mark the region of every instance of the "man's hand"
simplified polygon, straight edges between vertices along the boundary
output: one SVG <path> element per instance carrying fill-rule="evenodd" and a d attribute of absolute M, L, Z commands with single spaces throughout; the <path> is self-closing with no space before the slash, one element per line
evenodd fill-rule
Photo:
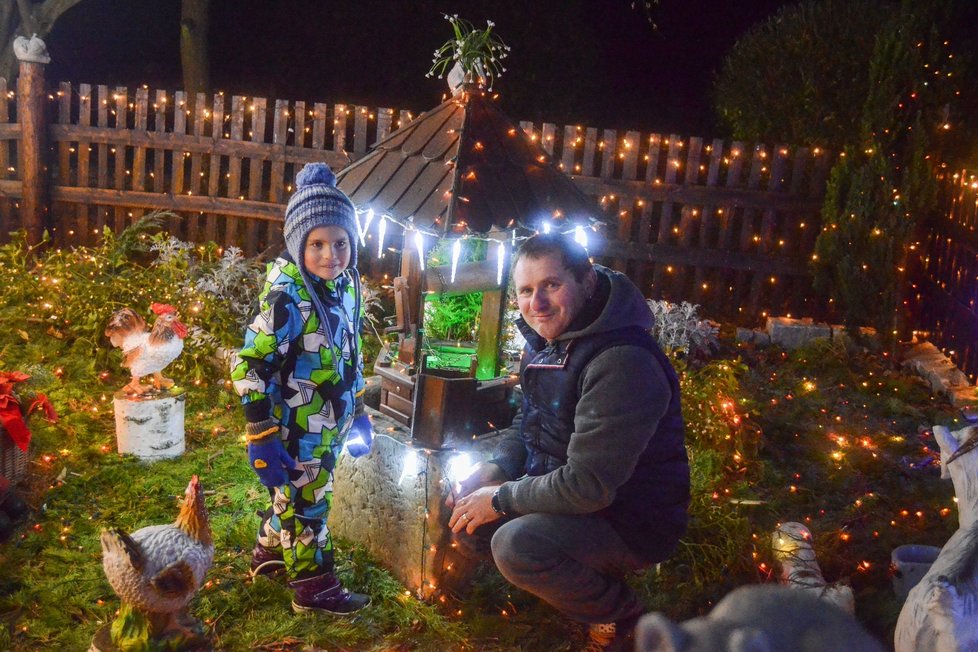
<path fill-rule="evenodd" d="M 498 483 L 478 488 L 457 501 L 449 521 L 449 526 L 453 533 L 458 533 L 464 529 L 470 535 L 474 533 L 476 528 L 499 519 L 501 515 L 494 510 L 491 503 L 492 497 L 497 489 Z"/>
<path fill-rule="evenodd" d="M 453 508 L 456 502 L 479 488 L 490 485 L 496 486 L 504 482 L 506 478 L 501 468 L 492 462 L 479 462 L 471 474 L 451 490 L 445 501 L 446 507 Z"/>

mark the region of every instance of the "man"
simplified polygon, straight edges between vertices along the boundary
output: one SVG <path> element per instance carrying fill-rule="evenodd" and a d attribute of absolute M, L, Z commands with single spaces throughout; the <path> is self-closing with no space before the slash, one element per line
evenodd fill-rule
<path fill-rule="evenodd" d="M 514 255 L 513 278 L 521 317 L 517 323 L 527 341 L 521 367 L 522 409 L 488 461 L 479 465 L 449 504 L 454 507 L 449 524 L 464 549 L 479 549 L 479 541 L 491 536 L 491 557 L 508 581 L 540 597 L 570 618 L 589 624 L 590 641 L 604 649 L 625 649 L 643 605 L 624 581 L 624 574 L 656 564 L 671 554 L 686 529 L 689 498 L 689 475 L 677 377 L 671 365 L 651 337 L 652 315 L 639 290 L 624 275 L 591 263 L 583 246 L 557 233 L 530 237 Z"/>

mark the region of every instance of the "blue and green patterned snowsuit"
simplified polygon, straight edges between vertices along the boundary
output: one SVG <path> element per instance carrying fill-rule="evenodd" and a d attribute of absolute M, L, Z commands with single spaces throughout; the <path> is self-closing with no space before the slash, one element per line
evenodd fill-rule
<path fill-rule="evenodd" d="M 279 424 L 281 436 L 289 454 L 299 463 L 296 470 L 289 471 L 290 482 L 274 489 L 271 508 L 266 511 L 259 530 L 258 543 L 272 549 L 281 545 L 289 577 L 294 579 L 314 576 L 333 570 L 333 545 L 326 522 L 332 501 L 333 471 L 355 414 L 362 411 L 363 371 L 359 330 L 363 319 L 357 271 L 349 269 L 334 281 L 315 281 L 315 288 L 327 312 L 328 338 L 297 267 L 286 252 L 269 265 L 263 290 L 259 297 L 259 311 L 246 332 L 244 347 L 233 357 L 231 377 L 236 392 L 240 395 L 248 422 L 256 423 L 270 418 Z"/>

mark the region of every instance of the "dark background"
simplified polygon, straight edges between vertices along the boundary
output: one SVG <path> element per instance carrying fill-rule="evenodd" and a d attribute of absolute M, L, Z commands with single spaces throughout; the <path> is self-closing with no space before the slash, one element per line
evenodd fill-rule
<path fill-rule="evenodd" d="M 776 12 L 785 0 L 663 0 L 652 8 L 653 28 L 640 1 L 634 9 L 630 0 L 523 0 L 417 1 L 345 0 L 212 0 L 209 35 L 213 90 L 277 99 L 352 103 L 424 111 L 439 103 L 447 89 L 443 80 L 425 78 L 434 50 L 451 36 L 451 26 L 441 15 L 457 13 L 481 29 L 488 18 L 496 23 L 495 30 L 512 49 L 504 64 L 508 69 L 496 84 L 502 108 L 515 119 L 709 136 L 718 135 L 710 97 L 713 77 L 725 54 L 744 30 Z M 53 60 L 46 73 L 49 81 L 136 86 L 177 90 L 182 86 L 179 50 L 180 8 L 179 0 L 84 0 L 60 18 L 46 41 Z"/>

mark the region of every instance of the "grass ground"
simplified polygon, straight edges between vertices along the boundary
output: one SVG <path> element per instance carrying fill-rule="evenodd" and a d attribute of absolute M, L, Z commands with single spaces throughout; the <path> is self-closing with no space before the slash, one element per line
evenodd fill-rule
<path fill-rule="evenodd" d="M 689 534 L 672 560 L 632 581 L 649 606 L 679 620 L 703 613 L 734 586 L 777 579 L 768 539 L 777 522 L 804 521 L 815 534 L 815 548 L 826 579 L 850 582 L 856 593 L 858 618 L 883 641 L 889 641 L 900 606 L 890 591 L 889 556 L 893 547 L 905 543 L 942 544 L 956 527 L 951 484 L 939 481 L 933 440 L 927 429 L 935 423 L 954 425 L 956 413 L 915 378 L 896 370 L 883 355 L 837 344 L 822 344 L 790 354 L 774 348 L 754 349 L 728 345 L 716 361 L 685 366 L 684 399 L 694 471 L 693 519 Z M 117 455 L 109 398 L 95 397 L 84 420 L 69 418 L 81 404 L 76 397 L 56 406 L 65 418 L 55 427 L 34 418 L 34 456 L 24 493 L 35 510 L 30 520 L 0 550 L 0 650 L 86 650 L 96 630 L 111 620 L 119 604 L 101 572 L 99 534 L 104 527 L 136 528 L 172 520 L 190 474 L 201 474 L 218 551 L 207 583 L 193 603 L 192 612 L 206 622 L 218 650 L 569 650 L 581 645 L 581 632 L 531 596 L 510 589 L 492 570 L 481 574 L 467 599 L 430 605 L 417 600 L 352 542 L 339 542 L 340 574 L 351 587 L 372 594 L 375 604 L 358 617 L 342 621 L 295 615 L 288 609 L 289 593 L 280 580 L 248 577 L 249 551 L 265 493 L 249 471 L 240 437 L 243 425 L 235 399 L 220 386 L 192 388 L 187 410 L 187 454 L 148 466 Z M 121 375 L 102 377 L 103 392 L 125 383 Z"/>

